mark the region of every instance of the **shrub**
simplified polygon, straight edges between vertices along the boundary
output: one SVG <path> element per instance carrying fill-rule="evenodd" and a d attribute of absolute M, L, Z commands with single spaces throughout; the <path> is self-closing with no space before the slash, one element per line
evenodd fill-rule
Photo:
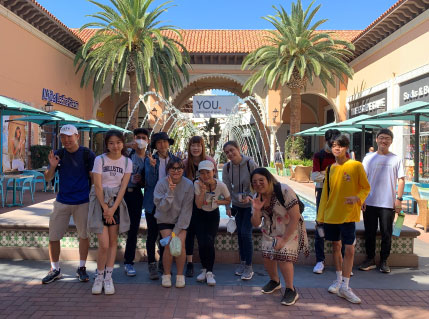
<path fill-rule="evenodd" d="M 287 159 L 291 159 L 295 160 L 304 158 L 305 142 L 303 138 L 302 137 L 292 136 L 288 136 L 285 143 L 285 158 Z"/>
<path fill-rule="evenodd" d="M 290 166 L 291 165 L 296 165 L 311 166 L 313 165 L 313 161 L 310 159 L 303 159 L 299 160 L 295 159 L 286 159 L 285 162 L 285 166 L 286 168 Z"/>
<path fill-rule="evenodd" d="M 35 169 L 43 167 L 48 165 L 48 158 L 49 152 L 53 149 L 49 146 L 41 145 L 34 145 L 30 147 L 31 157 L 32 168 Z"/>

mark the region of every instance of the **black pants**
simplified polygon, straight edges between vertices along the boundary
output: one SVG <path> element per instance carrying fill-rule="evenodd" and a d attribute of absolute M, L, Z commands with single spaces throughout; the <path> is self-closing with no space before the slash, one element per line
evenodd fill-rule
<path fill-rule="evenodd" d="M 133 188 L 131 193 L 127 189 L 124 195 L 124 199 L 127 205 L 129 215 L 130 219 L 130 228 L 128 232 L 127 240 L 126 245 L 124 257 L 124 264 L 134 264 L 138 232 L 139 230 L 142 212 L 143 202 L 143 195 L 140 188 Z"/>
<path fill-rule="evenodd" d="M 315 232 L 315 246 L 316 262 L 323 262 L 325 259 L 324 248 L 324 244 L 325 240 L 319 236 L 319 234 L 317 230 Z M 319 206 L 322 192 L 322 188 L 316 188 L 316 217 L 317 215 Z"/>
<path fill-rule="evenodd" d="M 395 211 L 390 208 L 385 208 L 370 206 L 366 206 L 365 212 L 363 213 L 365 230 L 365 244 L 367 257 L 372 260 L 375 256 L 376 238 L 377 228 L 378 230 L 378 223 L 380 226 L 381 240 L 381 250 L 380 255 L 381 261 L 386 261 L 390 254 L 391 246 L 391 241 Z"/>
<path fill-rule="evenodd" d="M 196 230 L 197 239 L 198 241 L 199 251 L 202 267 L 208 271 L 212 272 L 215 259 L 215 240 L 216 236 L 219 226 L 220 217 L 219 208 L 209 212 L 200 210 L 196 213 L 196 222 L 198 226 Z"/>
<path fill-rule="evenodd" d="M 147 224 L 147 234 L 146 247 L 148 259 L 148 263 L 151 263 L 156 262 L 155 253 L 156 240 L 157 242 L 158 238 L 160 238 L 158 226 L 156 218 L 154 217 L 155 211 L 156 208 L 154 208 L 153 212 L 147 213 L 145 211 L 145 215 Z M 164 256 L 163 255 L 164 248 L 158 243 L 159 250 L 160 254 L 160 256 Z"/>
<path fill-rule="evenodd" d="M 196 214 L 196 210 L 198 210 L 198 209 L 194 204 L 191 220 L 189 225 L 187 229 L 185 244 L 186 251 L 186 255 L 193 255 L 194 248 L 194 244 L 196 233 L 197 227 L 198 227 Z"/>

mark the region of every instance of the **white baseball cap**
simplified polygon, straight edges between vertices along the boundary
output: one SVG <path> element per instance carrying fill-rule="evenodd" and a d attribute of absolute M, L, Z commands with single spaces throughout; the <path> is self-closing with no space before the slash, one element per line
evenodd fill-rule
<path fill-rule="evenodd" d="M 78 130 L 77 129 L 74 125 L 68 124 L 63 126 L 62 126 L 60 131 L 60 135 L 63 134 L 70 136 L 76 134 L 78 134 Z"/>
<path fill-rule="evenodd" d="M 211 161 L 207 160 L 203 160 L 205 161 L 201 161 L 198 166 L 198 171 L 203 170 L 214 170 L 214 165 Z"/>

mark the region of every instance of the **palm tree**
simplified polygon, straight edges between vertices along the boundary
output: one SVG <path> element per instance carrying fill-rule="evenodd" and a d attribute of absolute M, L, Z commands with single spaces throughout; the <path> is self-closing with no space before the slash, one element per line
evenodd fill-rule
<path fill-rule="evenodd" d="M 89 16 L 99 21 L 88 23 L 82 26 L 80 30 L 91 27 L 99 28 L 92 38 L 77 51 L 74 63 L 78 66 L 76 72 L 83 68 L 81 86 L 88 85 L 92 80 L 94 96 L 97 97 L 110 78 L 111 94 L 121 92 L 128 80 L 130 89 L 128 108 L 130 113 L 139 98 L 139 94 L 153 89 L 159 93 L 162 86 L 164 97 L 168 99 L 171 92 L 183 87 L 183 82 L 188 80 L 189 55 L 186 49 L 181 43 L 182 37 L 178 30 L 169 25 L 159 26 L 161 21 L 157 20 L 160 15 L 168 9 L 166 1 L 151 11 L 147 10 L 154 0 L 110 0 L 112 7 L 95 1 L 89 0 L 93 4 L 97 5 L 101 11 Z M 130 127 L 135 129 L 138 119 L 138 112 L 134 112 Z M 179 40 L 167 37 L 165 31 L 173 32 Z"/>
<path fill-rule="evenodd" d="M 291 91 L 291 102 L 290 133 L 294 134 L 300 131 L 301 115 L 301 92 L 305 87 L 307 82 L 313 83 L 315 77 L 319 78 L 326 92 L 329 83 L 334 87 L 336 78 L 345 83 L 345 77 L 352 77 L 353 71 L 344 60 L 353 54 L 354 46 L 349 42 L 332 38 L 330 33 L 315 30 L 327 20 L 320 20 L 312 24 L 312 20 L 319 9 L 320 5 L 310 12 L 314 0 L 304 12 L 300 0 L 293 4 L 290 16 L 282 7 L 278 9 L 273 5 L 277 15 L 269 15 L 263 18 L 274 26 L 276 30 L 270 30 L 268 40 L 270 44 L 261 47 L 247 55 L 242 64 L 242 69 L 248 68 L 256 71 L 246 82 L 243 88 L 243 92 L 247 90 L 251 91 L 260 80 L 264 80 L 265 86 L 278 89 L 280 85 L 286 85 Z"/>

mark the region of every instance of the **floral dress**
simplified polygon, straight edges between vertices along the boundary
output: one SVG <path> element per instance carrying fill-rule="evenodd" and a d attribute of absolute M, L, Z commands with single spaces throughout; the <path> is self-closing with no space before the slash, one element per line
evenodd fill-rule
<path fill-rule="evenodd" d="M 279 202 L 274 193 L 271 197 L 270 203 L 268 207 L 264 207 L 261 211 L 263 220 L 261 230 L 263 235 L 262 238 L 262 249 L 263 257 L 266 258 L 282 262 L 291 262 L 295 263 L 297 261 L 299 253 L 302 252 L 307 256 L 309 255 L 308 242 L 307 235 L 303 218 L 301 216 L 297 227 L 288 241 L 280 250 L 275 250 L 273 247 L 273 241 L 274 237 L 282 237 L 290 220 L 289 215 L 287 211 L 297 204 L 298 206 L 298 201 L 295 194 L 291 188 L 285 184 L 281 184 L 282 193 L 285 200 L 284 206 Z"/>

